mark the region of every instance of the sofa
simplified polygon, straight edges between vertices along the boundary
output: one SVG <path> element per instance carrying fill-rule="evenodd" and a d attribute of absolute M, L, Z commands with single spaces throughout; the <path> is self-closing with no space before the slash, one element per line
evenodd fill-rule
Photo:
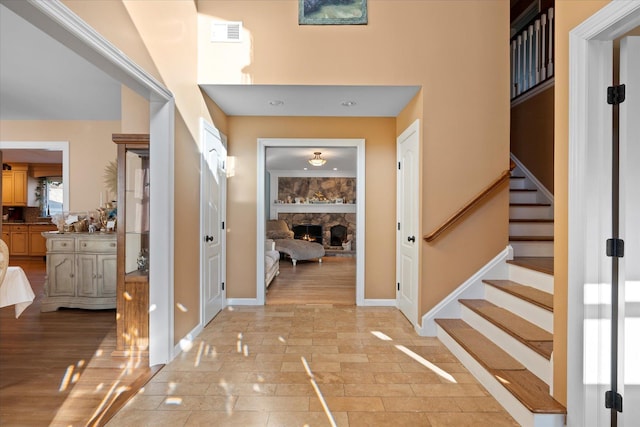
<path fill-rule="evenodd" d="M 322 263 L 322 258 L 325 254 L 324 248 L 321 244 L 298 239 L 294 239 L 294 232 L 290 230 L 287 224 L 284 220 L 268 220 L 266 226 L 266 239 L 275 241 L 275 250 L 288 256 L 291 260 L 293 265 L 296 265 L 298 260 L 318 259 L 318 262 Z"/>
<path fill-rule="evenodd" d="M 280 254 L 275 248 L 275 242 L 271 239 L 267 239 L 265 242 L 265 287 L 269 286 L 274 278 L 279 274 L 279 266 Z"/>

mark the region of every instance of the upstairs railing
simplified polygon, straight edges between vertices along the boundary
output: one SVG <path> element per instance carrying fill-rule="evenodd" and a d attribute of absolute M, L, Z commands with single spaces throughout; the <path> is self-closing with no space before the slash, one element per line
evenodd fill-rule
<path fill-rule="evenodd" d="M 522 31 L 511 38 L 511 100 L 517 97 L 554 76 L 554 53 L 553 49 L 554 37 L 554 8 L 551 7 L 540 13 L 527 24 Z"/>

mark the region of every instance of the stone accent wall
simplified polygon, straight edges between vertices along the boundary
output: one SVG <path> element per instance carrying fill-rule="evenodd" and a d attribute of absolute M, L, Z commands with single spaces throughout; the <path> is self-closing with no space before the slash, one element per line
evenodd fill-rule
<path fill-rule="evenodd" d="M 321 194 L 325 199 L 332 201 L 337 198 L 343 198 L 345 203 L 356 203 L 356 178 L 322 177 L 278 177 L 278 200 L 285 202 L 289 199 L 295 201 L 296 198 L 308 199 L 319 198 L 317 194 Z"/>
<path fill-rule="evenodd" d="M 280 213 L 278 219 L 285 220 L 291 230 L 295 225 L 306 224 L 323 225 L 323 247 L 328 248 L 330 244 L 330 235 L 331 227 L 339 224 L 347 227 L 347 235 L 352 244 L 352 250 L 356 250 L 357 243 L 356 234 L 356 213 Z"/>

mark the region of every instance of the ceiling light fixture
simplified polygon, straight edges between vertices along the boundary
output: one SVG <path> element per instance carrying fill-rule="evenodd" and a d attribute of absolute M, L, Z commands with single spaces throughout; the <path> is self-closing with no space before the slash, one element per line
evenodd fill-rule
<path fill-rule="evenodd" d="M 270 100 L 268 103 L 270 106 L 275 107 L 281 106 L 284 105 L 284 101 L 280 100 Z"/>
<path fill-rule="evenodd" d="M 325 164 L 327 160 L 321 157 L 321 152 L 314 152 L 314 157 L 308 160 L 309 163 L 313 166 L 321 166 Z"/>
<path fill-rule="evenodd" d="M 345 107 L 352 107 L 356 105 L 357 103 L 355 101 L 351 100 L 346 100 L 342 102 L 341 101 L 341 105 Z"/>

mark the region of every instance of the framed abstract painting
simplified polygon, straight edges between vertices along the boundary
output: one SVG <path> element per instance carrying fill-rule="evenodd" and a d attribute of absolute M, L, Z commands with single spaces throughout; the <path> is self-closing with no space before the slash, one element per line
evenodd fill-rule
<path fill-rule="evenodd" d="M 299 25 L 358 25 L 367 24 L 367 0 L 299 0 Z"/>

